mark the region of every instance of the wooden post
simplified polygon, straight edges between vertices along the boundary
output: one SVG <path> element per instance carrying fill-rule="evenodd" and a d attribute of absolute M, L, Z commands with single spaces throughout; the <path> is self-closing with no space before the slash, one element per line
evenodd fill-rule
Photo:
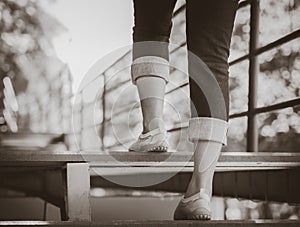
<path fill-rule="evenodd" d="M 90 184 L 89 163 L 68 163 L 66 167 L 65 184 L 65 207 L 61 211 L 62 216 L 62 220 L 75 221 L 91 221 L 90 193 Z"/>

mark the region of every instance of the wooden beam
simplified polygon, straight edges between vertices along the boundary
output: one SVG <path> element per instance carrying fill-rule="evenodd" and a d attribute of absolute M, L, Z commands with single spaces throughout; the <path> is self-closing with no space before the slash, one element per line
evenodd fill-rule
<path fill-rule="evenodd" d="M 298 180 L 300 176 L 300 169 L 286 169 L 282 170 L 263 170 L 228 172 L 215 172 L 213 192 L 214 196 L 229 197 L 248 199 L 253 199 L 265 201 L 287 202 L 296 204 L 300 203 L 300 183 Z M 192 176 L 192 172 L 180 172 L 163 182 L 150 186 L 137 188 L 138 190 L 151 191 L 158 191 L 171 192 L 184 193 Z M 91 177 L 91 184 L 92 188 L 105 188 L 132 189 L 130 187 L 119 185 L 110 181 L 112 179 L 116 182 L 125 182 L 129 177 L 125 175 L 114 178 L 109 178 L 93 175 Z M 155 178 L 149 174 L 140 174 L 146 181 L 149 177 L 149 180 Z"/>
<path fill-rule="evenodd" d="M 28 151 L 24 152 L 20 151 L 9 150 L 0 152 L 0 169 L 11 167 L 31 167 L 38 166 L 42 168 L 59 166 L 63 166 L 67 163 L 89 163 L 91 167 L 124 167 L 128 166 L 151 167 L 193 167 L 193 158 L 191 152 L 161 153 L 157 154 L 153 153 L 125 152 L 110 152 L 105 154 L 95 151 L 88 153 L 62 152 L 38 151 Z M 217 166 L 220 168 L 224 168 L 236 170 L 242 168 L 246 169 L 257 168 L 292 168 L 300 166 L 300 153 L 283 153 L 277 152 L 273 153 L 265 152 L 250 153 L 244 152 L 223 152 L 220 157 Z"/>
<path fill-rule="evenodd" d="M 68 163 L 66 167 L 65 191 L 65 210 L 62 209 L 62 219 L 66 219 L 69 221 L 91 221 L 90 193 L 90 184 L 89 165 L 86 163 Z"/>

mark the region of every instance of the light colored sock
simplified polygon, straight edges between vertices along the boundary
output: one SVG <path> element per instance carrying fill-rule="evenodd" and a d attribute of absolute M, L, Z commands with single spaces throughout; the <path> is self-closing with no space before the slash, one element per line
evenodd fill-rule
<path fill-rule="evenodd" d="M 149 76 L 143 76 L 145 77 L 141 77 L 136 80 L 136 84 L 138 89 L 140 100 L 142 101 L 149 98 L 156 98 L 162 100 L 164 99 L 165 89 L 166 85 L 166 81 L 163 79 L 159 77 Z"/>
<path fill-rule="evenodd" d="M 199 143 L 195 144 L 194 163 L 194 167 L 196 172 L 199 173 L 204 173 L 212 167 L 214 166 L 218 159 L 219 158 L 222 146 L 222 143 L 211 141 L 199 141 L 197 142 Z"/>
<path fill-rule="evenodd" d="M 212 182 L 214 173 L 216 166 L 222 147 L 222 143 L 211 141 L 199 141 L 195 145 L 194 160 L 194 170 L 192 178 L 185 195 L 189 197 L 199 192 L 203 187 L 210 197 L 212 194 Z"/>
<path fill-rule="evenodd" d="M 206 192 L 205 189 L 200 189 L 200 192 L 195 194 L 192 196 L 188 197 L 184 197 L 181 201 L 183 203 L 188 203 L 200 198 L 202 198 L 206 200 L 206 201 L 210 201 L 210 198 Z"/>
<path fill-rule="evenodd" d="M 141 103 L 143 118 L 143 124 L 144 128 L 143 132 L 145 133 L 159 127 L 163 124 L 163 116 L 164 98 L 166 82 L 165 80 L 159 77 L 149 76 L 145 76 L 137 79 L 136 82 Z"/>

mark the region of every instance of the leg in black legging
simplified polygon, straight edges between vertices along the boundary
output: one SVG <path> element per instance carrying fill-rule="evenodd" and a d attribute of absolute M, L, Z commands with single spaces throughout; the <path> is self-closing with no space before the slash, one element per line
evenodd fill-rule
<path fill-rule="evenodd" d="M 177 0 L 134 0 L 134 22 L 135 22 L 133 30 L 133 61 L 131 70 L 132 74 L 132 81 L 137 87 L 140 99 L 143 118 L 143 134 L 145 134 L 156 129 L 159 129 L 165 133 L 165 128 L 163 120 L 163 112 L 165 88 L 169 74 L 169 56 L 168 45 L 172 24 L 172 19 L 173 11 Z M 129 150 L 142 150 L 139 141 L 130 147 Z M 157 146 L 159 150 L 162 147 L 168 147 L 167 140 L 162 141 L 162 146 Z"/>
<path fill-rule="evenodd" d="M 211 111 L 205 97 L 207 94 L 204 95 L 197 85 L 197 78 L 201 80 L 201 74 L 196 75 L 195 66 L 192 66 L 193 62 L 190 62 L 190 70 L 193 75 L 193 79 L 189 81 L 191 85 L 190 90 L 191 99 L 194 104 L 196 111 L 192 111 L 192 117 L 212 117 L 227 120 L 229 109 L 228 76 L 228 60 L 231 37 L 236 11 L 238 4 L 238 0 L 228 0 L 224 1 L 216 0 L 187 0 L 187 11 L 186 15 L 187 21 L 187 38 L 188 48 L 191 53 L 199 57 L 209 68 L 212 72 L 220 88 L 222 93 L 216 92 L 214 97 L 216 105 L 221 107 L 217 110 Z M 213 92 L 217 90 L 217 86 L 208 88 Z M 225 109 L 222 103 L 225 101 Z"/>
<path fill-rule="evenodd" d="M 201 219 L 206 219 L 210 214 L 209 202 L 207 198 L 210 198 L 212 193 L 212 181 L 218 158 L 223 144 L 226 144 L 227 123 L 229 108 L 228 79 L 228 60 L 231 36 L 236 10 L 238 5 L 236 0 L 187 0 L 187 41 L 189 52 L 189 65 L 191 108 L 192 117 L 189 123 L 188 134 L 190 141 L 194 142 L 194 170 L 192 178 L 186 193 L 187 198 L 198 194 L 202 199 L 204 206 L 191 214 Z M 178 216 L 182 215 L 182 209 L 178 208 L 177 213 Z M 191 208 L 196 205 L 191 204 Z"/>

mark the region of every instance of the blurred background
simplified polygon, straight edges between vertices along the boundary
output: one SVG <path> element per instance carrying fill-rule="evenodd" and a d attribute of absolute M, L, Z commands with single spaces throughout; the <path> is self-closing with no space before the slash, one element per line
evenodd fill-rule
<path fill-rule="evenodd" d="M 136 89 L 130 83 L 130 70 L 127 63 L 130 59 L 130 51 L 118 51 L 118 49 L 130 45 L 133 21 L 132 0 L 1 0 L 0 5 L 0 126 L 1 135 L 0 144 L 5 145 L 17 142 L 4 139 L 6 135 L 28 133 L 49 133 L 75 136 L 68 136 L 66 149 L 76 150 L 75 137 L 81 150 L 125 150 L 141 130 L 141 117 Z M 250 26 L 250 5 L 245 4 L 237 13 L 231 46 L 230 65 L 230 112 L 231 116 L 228 137 L 228 145 L 223 151 L 237 152 L 248 151 L 247 140 L 248 119 L 246 114 L 239 114 L 248 111 L 249 79 L 249 57 L 234 63 L 234 60 L 249 54 Z M 291 39 L 261 53 L 257 58 L 259 65 L 257 75 L 257 107 L 261 108 L 300 98 L 300 39 L 298 34 Z M 122 219 L 144 219 L 169 219 L 181 195 L 174 193 L 149 193 L 138 191 L 127 191 L 96 189 L 92 192 L 93 220 Z M 257 151 L 266 152 L 299 152 L 300 142 L 300 108 L 299 104 L 261 113 L 256 116 L 258 143 Z M 263 47 L 289 34 L 300 30 L 300 0 L 260 0 L 258 44 L 258 48 Z M 170 77 L 171 83 L 167 86 L 165 115 L 171 147 L 179 151 L 191 150 L 186 142 L 186 130 L 182 125 L 189 117 L 187 97 L 188 89 L 188 78 L 181 72 L 173 70 Z M 300 219 L 300 207 L 288 204 L 215 197 L 214 202 L 216 219 L 256 219 L 263 218 Z M 59 210 L 37 198 L 25 198 L 22 193 L 2 190 L 0 194 L 0 220 L 28 218 L 54 220 L 59 219 Z M 184 1 L 179 0 L 176 6 L 171 43 L 185 47 L 185 18 Z M 171 55 L 171 61 L 175 64 L 185 64 L 186 52 L 174 49 Z M 89 70 L 100 59 L 94 78 L 89 81 L 82 81 Z M 72 130 L 72 112 L 76 127 Z M 90 139 L 95 137 L 95 129 L 100 140 Z M 119 126 L 117 132 L 113 129 L 115 125 Z M 161 207 L 156 213 L 154 207 Z M 133 209 L 127 210 L 128 205 Z"/>

